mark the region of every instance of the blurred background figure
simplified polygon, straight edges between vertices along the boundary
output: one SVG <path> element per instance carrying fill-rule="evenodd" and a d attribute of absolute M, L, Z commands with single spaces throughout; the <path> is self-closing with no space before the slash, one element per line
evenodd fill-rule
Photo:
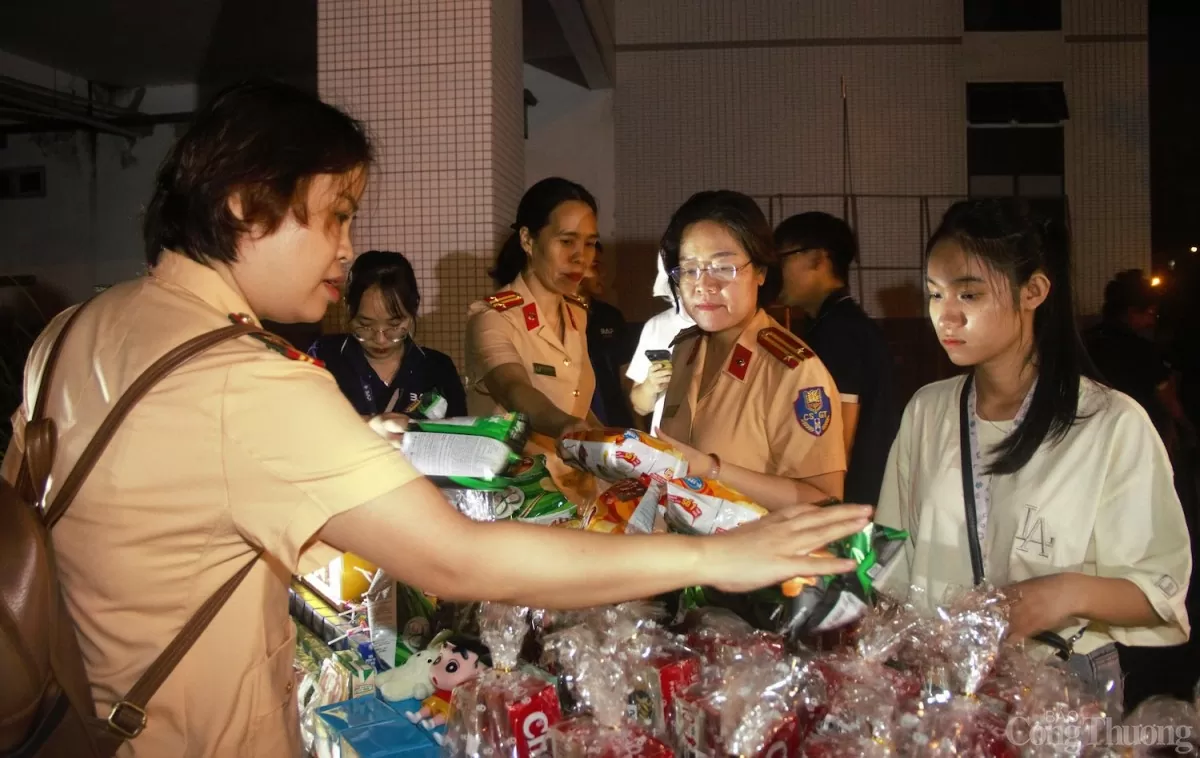
<path fill-rule="evenodd" d="M 634 383 L 630 393 L 630 399 L 633 410 L 638 416 L 652 416 L 648 429 L 656 429 L 662 419 L 665 392 L 672 375 L 671 355 L 673 350 L 672 342 L 678 334 L 695 323 L 673 295 L 669 279 L 663 263 L 663 255 L 661 250 L 657 256 L 657 274 L 653 287 L 653 296 L 670 303 L 670 307 L 649 319 L 643 327 L 626 373 L 627 379 Z M 654 354 L 655 360 L 649 358 Z"/>
<path fill-rule="evenodd" d="M 847 222 L 829 214 L 815 211 L 795 215 L 783 221 L 775 230 L 775 242 L 782 264 L 783 277 L 782 304 L 803 309 L 805 317 L 796 333 L 817 355 L 833 377 L 841 397 L 844 435 L 848 465 L 844 497 L 848 502 L 877 504 L 891 443 L 899 427 L 900 411 L 895 396 L 891 357 L 882 330 L 853 298 L 847 285 L 850 266 L 858 255 L 858 240 Z"/>
<path fill-rule="evenodd" d="M 633 416 L 622 384 L 622 371 L 629 365 L 632 349 L 630 330 L 620 310 L 602 299 L 606 291 L 606 271 L 601 243 L 597 243 L 592 265 L 581 284 L 580 293 L 588 303 L 587 341 L 589 354 L 596 377 L 596 390 L 593 396 L 591 410 L 604 426 L 627 428 L 633 427 Z"/>

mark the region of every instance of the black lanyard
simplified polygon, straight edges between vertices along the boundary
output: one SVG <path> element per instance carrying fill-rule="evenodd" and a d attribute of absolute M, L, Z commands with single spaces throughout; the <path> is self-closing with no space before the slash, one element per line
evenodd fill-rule
<path fill-rule="evenodd" d="M 985 577 L 985 568 L 978 533 L 970 434 L 969 428 L 970 418 L 969 397 L 974 375 L 968 374 L 960 396 L 960 453 L 967 536 L 975 585 L 981 584 Z M 1068 641 L 1053 631 L 1043 631 L 1033 636 L 1034 639 L 1053 648 L 1056 655 L 1064 661 L 1069 659 L 1073 652 L 1073 645 L 1082 635 L 1087 628 L 1086 623 L 1083 628 Z"/>

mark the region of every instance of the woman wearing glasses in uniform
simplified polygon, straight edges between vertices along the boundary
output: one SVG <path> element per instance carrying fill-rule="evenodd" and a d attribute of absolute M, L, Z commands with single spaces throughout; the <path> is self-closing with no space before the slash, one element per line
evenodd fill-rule
<path fill-rule="evenodd" d="M 309 354 L 323 361 L 359 414 L 368 417 L 390 413 L 420 417 L 414 406 L 423 393 L 435 392 L 446 400 L 446 416 L 466 415 L 465 391 L 451 357 L 440 352 L 419 346 L 413 339 L 420 297 L 414 272 L 408 260 L 400 253 L 374 250 L 361 254 L 353 264 L 346 284 L 346 302 L 351 318 L 351 334 L 322 335 L 310 348 Z"/>
<path fill-rule="evenodd" d="M 662 240 L 663 260 L 684 308 L 697 325 L 679 334 L 674 343 L 672 378 L 667 390 L 659 436 L 687 454 L 689 474 L 723 482 L 771 510 L 841 498 L 847 465 L 841 427 L 840 398 L 830 374 L 810 349 L 762 310 L 779 294 L 783 279 L 770 225 L 753 198 L 725 190 L 696 193 L 676 211 Z"/>

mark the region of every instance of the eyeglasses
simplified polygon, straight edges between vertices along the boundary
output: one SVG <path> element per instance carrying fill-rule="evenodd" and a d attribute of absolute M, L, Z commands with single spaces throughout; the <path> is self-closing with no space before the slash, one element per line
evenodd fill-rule
<path fill-rule="evenodd" d="M 751 265 L 753 261 L 748 261 L 740 265 L 728 263 L 707 264 L 703 266 L 691 264 L 673 268 L 669 273 L 672 279 L 678 284 L 693 284 L 698 283 L 703 275 L 707 273 L 713 280 L 723 283 L 729 283 L 735 280 L 739 271 Z"/>
<path fill-rule="evenodd" d="M 365 342 L 371 340 L 377 333 L 385 340 L 394 344 L 403 341 L 408 335 L 411 324 L 411 320 L 398 325 L 381 326 L 383 327 L 352 324 L 352 333 L 359 342 Z"/>

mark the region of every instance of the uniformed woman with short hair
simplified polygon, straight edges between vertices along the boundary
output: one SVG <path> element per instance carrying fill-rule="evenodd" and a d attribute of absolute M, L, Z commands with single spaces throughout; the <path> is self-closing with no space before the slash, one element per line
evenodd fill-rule
<path fill-rule="evenodd" d="M 696 193 L 676 211 L 661 242 L 665 265 L 685 309 L 696 325 L 677 336 L 674 346 L 674 373 L 666 394 L 660 436 L 687 453 L 690 474 L 720 481 L 772 510 L 795 504 L 841 499 L 846 468 L 839 394 L 827 369 L 805 344 L 781 326 L 761 308 L 777 296 L 782 280 L 771 227 L 752 197 L 724 190 Z"/>

